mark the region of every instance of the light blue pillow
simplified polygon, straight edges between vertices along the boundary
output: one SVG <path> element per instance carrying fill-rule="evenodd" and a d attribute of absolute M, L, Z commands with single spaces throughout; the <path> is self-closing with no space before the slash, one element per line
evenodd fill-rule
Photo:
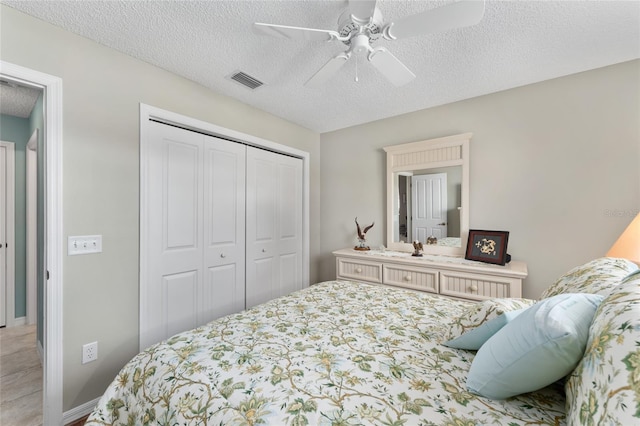
<path fill-rule="evenodd" d="M 477 350 L 490 338 L 507 324 L 523 312 L 530 308 L 524 308 L 517 310 L 506 312 L 491 320 L 484 323 L 480 326 L 466 332 L 460 336 L 443 343 L 446 346 L 459 349 Z"/>
<path fill-rule="evenodd" d="M 494 399 L 503 399 L 542 388 L 560 379 L 570 373 L 579 362 L 585 351 L 590 326 L 597 307 L 603 299 L 602 295 L 586 294 L 561 294 L 541 301 L 527 309 L 507 324 L 484 344 L 477 353 L 472 363 L 467 380 L 467 388 L 472 393 Z"/>

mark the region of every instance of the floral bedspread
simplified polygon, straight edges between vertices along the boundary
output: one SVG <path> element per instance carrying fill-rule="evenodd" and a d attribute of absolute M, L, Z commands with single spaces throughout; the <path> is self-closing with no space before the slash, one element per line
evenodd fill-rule
<path fill-rule="evenodd" d="M 104 394 L 86 425 L 436 425 L 466 426 L 479 425 L 564 424 L 565 398 L 562 384 L 502 401 L 495 401 L 473 395 L 465 390 L 466 375 L 475 352 L 448 348 L 441 345 L 449 323 L 470 303 L 411 291 L 352 282 L 336 281 L 322 283 L 243 312 L 225 317 L 193 330 L 179 334 L 140 353 L 124 367 Z"/>

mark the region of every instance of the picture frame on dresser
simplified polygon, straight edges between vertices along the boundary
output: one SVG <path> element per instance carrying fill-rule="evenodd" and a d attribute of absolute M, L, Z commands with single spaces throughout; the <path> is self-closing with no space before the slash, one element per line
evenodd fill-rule
<path fill-rule="evenodd" d="M 465 255 L 465 259 L 472 260 L 501 265 L 505 265 L 511 259 L 507 252 L 507 248 L 509 236 L 509 231 L 470 230 L 470 228 Z"/>

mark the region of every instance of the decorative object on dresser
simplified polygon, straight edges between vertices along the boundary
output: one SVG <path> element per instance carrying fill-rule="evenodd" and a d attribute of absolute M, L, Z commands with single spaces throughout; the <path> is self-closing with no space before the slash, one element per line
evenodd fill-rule
<path fill-rule="evenodd" d="M 426 244 L 429 245 L 433 245 L 437 244 L 438 240 L 435 236 L 432 235 L 426 239 Z"/>
<path fill-rule="evenodd" d="M 366 251 L 370 250 L 370 247 L 366 245 L 366 234 L 370 228 L 371 229 L 374 226 L 375 222 L 374 222 L 370 225 L 365 227 L 363 231 L 357 221 L 357 217 L 356 216 L 355 221 L 357 228 L 357 234 L 359 242 L 359 245 L 353 248 L 356 250 L 362 251 Z"/>
<path fill-rule="evenodd" d="M 473 260 L 500 265 L 504 265 L 510 261 L 510 256 L 506 253 L 508 241 L 509 232 L 504 231 L 469 230 L 469 236 L 464 259 Z"/>
<path fill-rule="evenodd" d="M 413 257 L 412 253 L 387 250 L 383 252 L 376 250 L 361 252 L 350 249 L 335 250 L 337 279 L 342 280 L 351 280 L 407 288 L 457 298 L 476 300 L 484 300 L 492 298 L 522 298 L 522 282 L 528 275 L 526 262 L 514 261 L 507 265 L 503 266 L 472 261 L 459 257 L 432 255 L 426 253 L 421 257 Z"/>
<path fill-rule="evenodd" d="M 421 242 L 417 240 L 416 239 L 413 243 L 414 251 L 412 254 L 412 256 L 417 257 L 421 257 L 423 256 L 422 252 L 423 250 L 423 246 Z"/>

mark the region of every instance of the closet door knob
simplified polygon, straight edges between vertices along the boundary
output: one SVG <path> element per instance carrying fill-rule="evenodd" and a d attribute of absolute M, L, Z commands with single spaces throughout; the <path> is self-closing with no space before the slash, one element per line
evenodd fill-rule
<path fill-rule="evenodd" d="M 266 249 L 263 248 L 262 251 L 264 253 L 266 253 Z"/>
<path fill-rule="evenodd" d="M 225 258 L 227 256 L 223 253 L 221 254 L 220 255 L 221 258 Z"/>

